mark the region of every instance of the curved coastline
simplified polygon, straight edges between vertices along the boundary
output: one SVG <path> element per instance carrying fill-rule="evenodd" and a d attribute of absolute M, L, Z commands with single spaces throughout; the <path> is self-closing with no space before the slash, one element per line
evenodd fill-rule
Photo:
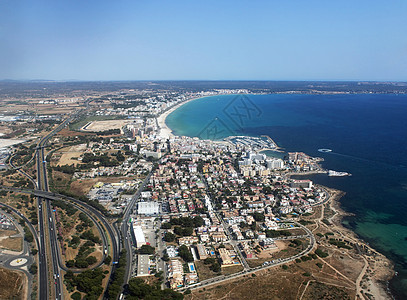
<path fill-rule="evenodd" d="M 173 131 L 169 128 L 166 122 L 166 118 L 173 112 L 182 106 L 192 101 L 200 99 L 207 97 L 208 96 L 203 96 L 201 97 L 197 97 L 185 100 L 172 106 L 165 111 L 160 115 L 157 118 L 157 124 L 159 128 L 159 137 L 163 138 L 164 139 L 168 139 L 172 137 L 174 137 Z"/>
<path fill-rule="evenodd" d="M 368 263 L 369 256 L 362 255 L 366 263 L 366 268 L 370 267 L 369 269 L 374 270 L 378 273 L 377 276 L 371 276 L 369 281 L 369 287 L 373 290 L 373 294 L 383 299 L 390 299 L 394 297 L 393 295 L 389 293 L 388 284 L 395 274 L 394 269 L 394 264 L 390 259 L 371 247 L 370 247 L 368 243 L 354 231 L 342 225 L 342 219 L 347 216 L 352 215 L 340 207 L 341 205 L 339 200 L 343 194 L 334 196 L 331 202 L 333 209 L 336 213 L 336 218 L 335 227 L 341 231 L 343 235 L 348 237 L 356 241 L 370 250 L 376 257 L 377 261 L 380 261 L 379 265 L 375 269 L 373 266 L 373 262 Z M 175 136 L 166 123 L 166 117 L 173 112 L 188 102 L 199 99 L 212 96 L 219 96 L 217 95 L 209 95 L 200 97 L 188 99 L 171 107 L 163 113 L 157 118 L 160 130 L 159 136 L 163 138 L 170 138 Z M 331 149 L 318 149 L 319 152 L 331 152 Z M 358 288 L 359 293 L 364 290 L 359 288 Z M 365 275 L 366 269 L 361 274 Z M 358 285 L 361 279 L 358 279 Z M 326 189 L 335 190 L 330 188 Z M 319 151 L 320 150 L 326 150 L 324 151 Z"/>

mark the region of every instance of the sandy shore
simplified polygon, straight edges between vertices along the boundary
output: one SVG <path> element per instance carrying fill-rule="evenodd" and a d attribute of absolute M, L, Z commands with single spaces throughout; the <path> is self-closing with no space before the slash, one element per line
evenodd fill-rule
<path fill-rule="evenodd" d="M 159 129 L 159 137 L 166 139 L 170 138 L 174 136 L 171 129 L 167 126 L 165 121 L 169 114 L 170 114 L 183 105 L 191 101 L 205 97 L 206 96 L 201 96 L 203 97 L 192 98 L 179 103 L 173 106 L 161 114 L 157 119 L 157 121 Z"/>

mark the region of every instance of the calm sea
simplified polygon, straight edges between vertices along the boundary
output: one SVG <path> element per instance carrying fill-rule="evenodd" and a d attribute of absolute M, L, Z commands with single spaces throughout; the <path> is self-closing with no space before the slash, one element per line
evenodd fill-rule
<path fill-rule="evenodd" d="M 310 176 L 315 182 L 346 191 L 346 196 L 341 199 L 342 208 L 356 215 L 343 221 L 349 227 L 395 263 L 398 274 L 390 283 L 391 292 L 399 299 L 407 299 L 407 111 L 407 95 L 377 94 L 335 95 L 304 95 L 274 94 L 272 95 L 232 95 L 208 97 L 189 102 L 168 116 L 166 123 L 177 135 L 196 136 L 206 139 L 219 139 L 232 135 L 248 135 L 252 136 L 269 135 L 281 147 L 286 151 L 302 151 L 312 156 L 324 157 L 324 168 L 352 173 L 352 177 L 329 177 L 325 175 Z M 333 149 L 330 153 L 317 152 L 321 148 Z"/>

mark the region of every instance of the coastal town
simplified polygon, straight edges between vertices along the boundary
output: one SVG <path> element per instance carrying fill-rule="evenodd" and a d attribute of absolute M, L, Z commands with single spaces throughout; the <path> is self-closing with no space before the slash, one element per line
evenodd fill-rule
<path fill-rule="evenodd" d="M 341 217 L 347 214 L 340 209 L 338 202 L 343 193 L 313 182 L 306 175 L 343 176 L 351 174 L 323 169 L 323 158 L 310 156 L 302 152 L 286 152 L 269 136 L 232 136 L 216 140 L 174 135 L 166 123 L 167 116 L 188 102 L 210 96 L 233 95 L 237 97 L 259 92 L 248 89 L 215 89 L 195 91 L 131 88 L 105 92 L 76 91 L 70 96 L 53 94 L 49 96 L 31 94 L 29 101 L 10 94 L 2 108 L 0 120 L 4 134 L 0 138 L 1 201 L 0 213 L 1 229 L 9 230 L 0 238 L 0 256 L 1 263 L 24 257 L 27 262 L 21 269 L 20 275 L 28 277 L 24 292 L 40 298 L 43 281 L 52 283 L 49 293 L 57 299 L 143 298 L 150 294 L 159 299 L 215 299 L 223 297 L 222 288 L 228 293 L 250 284 L 260 287 L 253 298 L 263 299 L 267 290 L 281 298 L 291 299 L 284 289 L 279 290 L 278 283 L 288 289 L 297 289 L 292 299 L 315 299 L 320 296 L 335 299 L 376 299 L 387 296 L 380 283 L 391 275 L 391 262 L 341 225 Z M 8 249 L 1 241 L 15 235 L 25 236 L 23 249 Z M 41 251 L 45 251 L 49 268 L 43 278 L 40 268 Z M 45 250 L 40 247 L 43 234 L 55 242 Z M 262 291 L 263 278 L 275 282 Z M 83 283 L 88 281 L 101 288 L 89 290 Z M 240 294 L 241 300 L 249 296 Z"/>

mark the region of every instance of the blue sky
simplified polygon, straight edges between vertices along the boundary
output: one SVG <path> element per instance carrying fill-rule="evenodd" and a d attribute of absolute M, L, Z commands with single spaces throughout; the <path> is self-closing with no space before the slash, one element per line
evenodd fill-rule
<path fill-rule="evenodd" d="M 256 1 L 222 0 L 218 1 L 136 0 L 99 1 L 87 0 L 0 0 L 0 79 L 109 80 L 324 80 L 366 80 L 407 81 L 407 0 L 380 1 L 372 0 L 312 1 L 280 0 Z"/>

